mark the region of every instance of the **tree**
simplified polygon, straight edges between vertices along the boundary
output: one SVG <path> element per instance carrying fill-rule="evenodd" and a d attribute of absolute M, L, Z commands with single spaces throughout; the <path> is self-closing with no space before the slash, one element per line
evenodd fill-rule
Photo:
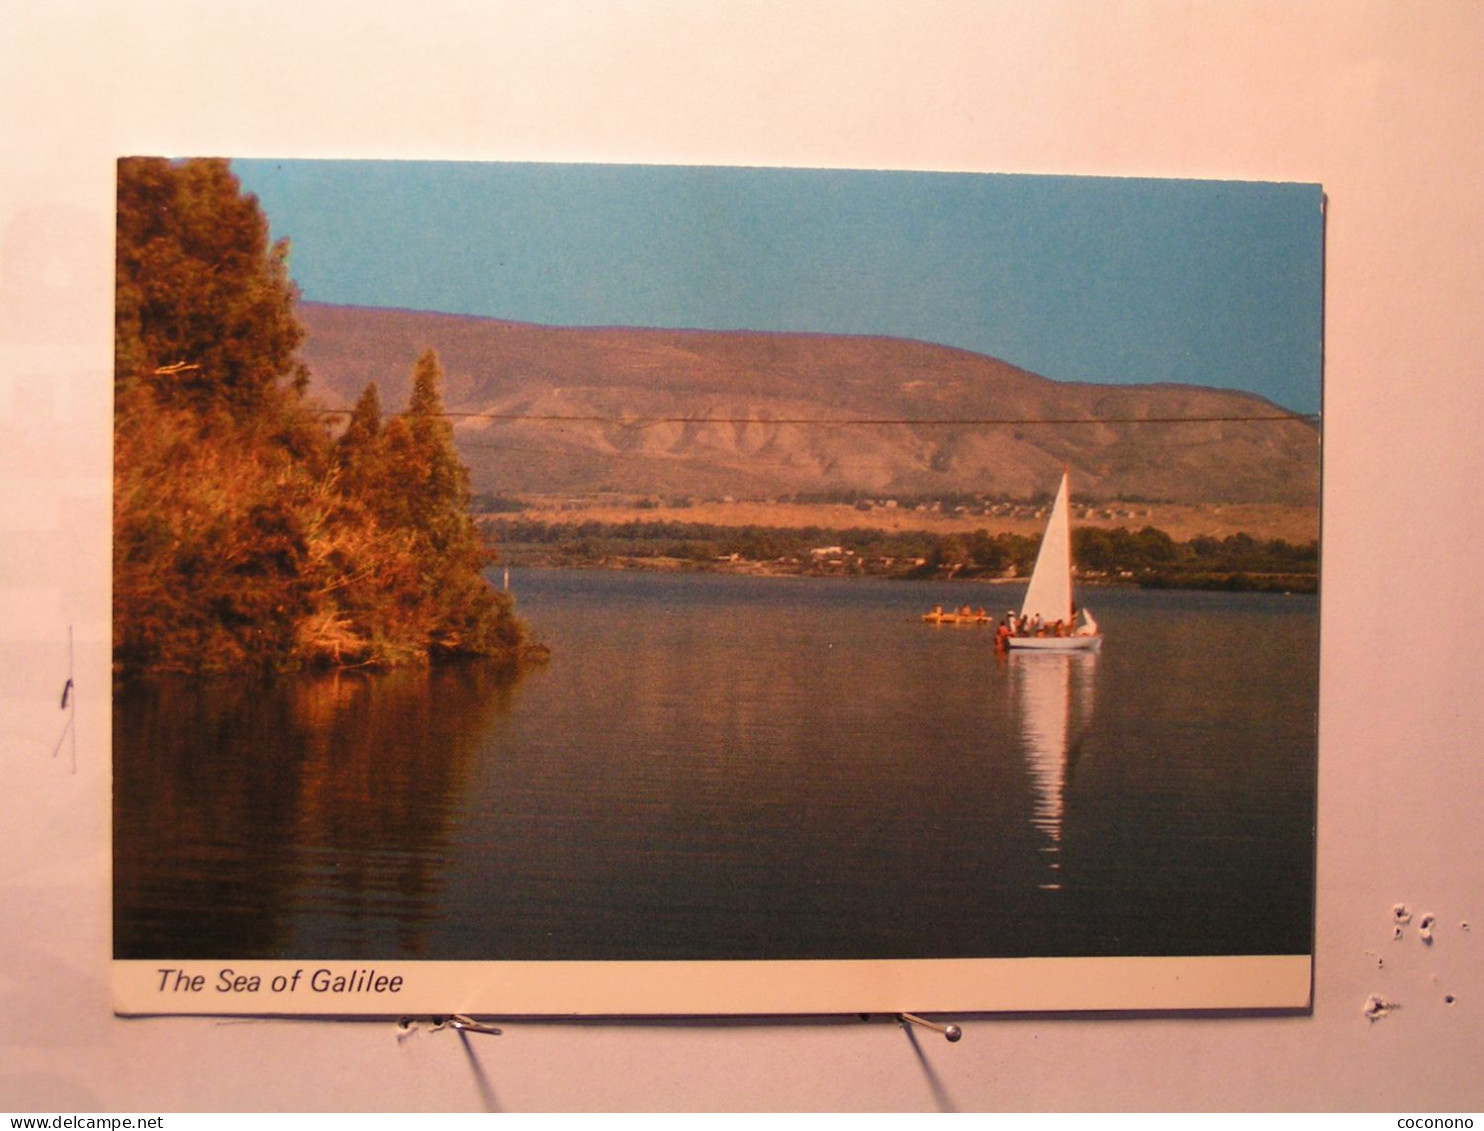
<path fill-rule="evenodd" d="M 335 462 L 340 474 L 342 489 L 349 495 L 362 498 L 374 487 L 383 459 L 382 413 L 378 385 L 372 381 L 365 388 L 354 406 L 347 428 L 335 445 Z"/>
<path fill-rule="evenodd" d="M 496 559 L 470 513 L 471 491 L 468 473 L 458 455 L 442 401 L 443 372 L 435 350 L 428 349 L 415 362 L 409 408 L 380 425 L 379 397 L 373 385 L 361 396 L 337 445 L 336 457 L 343 491 L 376 530 L 387 555 L 367 575 L 377 578 L 362 589 L 336 598 L 369 639 L 414 638 L 429 654 L 499 654 L 523 647 L 523 630 L 512 614 L 509 599 L 491 587 L 482 573 Z"/>
<path fill-rule="evenodd" d="M 408 412 L 388 428 L 387 446 L 391 462 L 399 469 L 399 489 L 406 522 L 419 548 L 435 617 L 428 645 L 435 651 L 497 652 L 517 641 L 512 632 L 516 627 L 508 599 L 487 584 L 482 573 L 496 558 L 470 514 L 471 491 L 468 471 L 459 458 L 442 400 L 443 371 L 436 352 L 429 347 L 415 363 Z"/>
<path fill-rule="evenodd" d="M 138 381 L 148 382 L 162 403 L 236 411 L 261 407 L 282 384 L 302 393 L 308 373 L 295 354 L 304 333 L 292 310 L 298 293 L 287 274 L 288 241 L 270 244 L 268 223 L 254 196 L 245 194 L 224 160 L 197 160 L 177 163 L 155 158 L 127 158 L 119 161 L 116 260 L 116 381 L 126 386 Z"/>
<path fill-rule="evenodd" d="M 119 164 L 115 386 L 115 657 L 125 670 L 234 670 L 324 664 L 388 664 L 425 661 L 433 655 L 480 654 L 518 660 L 527 649 L 523 627 L 481 572 L 493 559 L 468 511 L 470 485 L 442 407 L 441 368 L 432 350 L 418 360 L 410 409 L 385 424 L 375 384 L 360 396 L 345 433 L 333 443 L 323 422 L 302 403 L 307 374 L 295 352 L 304 334 L 293 314 L 295 290 L 286 273 L 287 244 L 269 244 L 267 223 L 254 197 L 244 195 L 224 162 L 129 159 Z"/>
<path fill-rule="evenodd" d="M 469 513 L 470 495 L 469 476 L 456 451 L 451 426 L 444 413 L 442 390 L 444 374 L 436 352 L 428 347 L 415 363 L 408 410 L 404 418 L 407 424 L 412 477 L 404 486 L 414 525 L 427 537 L 434 552 L 445 555 L 484 549 Z"/>
<path fill-rule="evenodd" d="M 119 162 L 116 261 L 115 425 L 115 650 L 119 660 L 134 667 L 231 668 L 278 663 L 293 647 L 296 622 L 310 610 L 305 568 L 310 555 L 309 506 L 323 462 L 325 434 L 298 406 L 305 373 L 294 352 L 304 335 L 293 312 L 295 291 L 286 273 L 287 244 L 269 245 L 267 222 L 254 198 L 243 194 L 225 162 L 131 158 Z"/>

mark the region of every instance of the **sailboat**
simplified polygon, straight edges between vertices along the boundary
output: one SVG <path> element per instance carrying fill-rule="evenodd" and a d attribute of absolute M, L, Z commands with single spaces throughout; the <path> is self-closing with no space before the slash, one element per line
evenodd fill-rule
<path fill-rule="evenodd" d="M 1021 617 L 1027 622 L 1036 622 L 1044 627 L 1044 635 L 1010 635 L 1004 639 L 1008 648 L 1045 651 L 1098 650 L 1103 640 L 1096 623 L 1086 609 L 1075 610 L 1072 592 L 1072 573 L 1068 473 L 1064 471 L 1021 610 Z M 1064 627 L 1064 635 L 1056 635 L 1054 627 L 1059 621 Z M 1082 624 L 1074 624 L 1080 610 Z"/>

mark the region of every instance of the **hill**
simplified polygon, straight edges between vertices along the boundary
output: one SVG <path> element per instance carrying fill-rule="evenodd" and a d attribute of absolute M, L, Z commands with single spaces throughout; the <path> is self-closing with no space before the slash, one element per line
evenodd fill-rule
<path fill-rule="evenodd" d="M 1050 489 L 1064 463 L 1072 467 L 1079 498 L 1317 505 L 1319 478 L 1319 430 L 1301 417 L 1254 422 L 1229 418 L 1286 415 L 1270 401 L 1245 393 L 1178 385 L 1123 386 L 1056 382 L 985 355 L 927 343 L 882 337 L 626 328 L 557 328 L 468 316 L 300 303 L 312 392 L 328 407 L 347 408 L 370 380 L 378 383 L 388 407 L 405 404 L 410 366 L 426 346 L 436 348 L 446 370 L 445 403 L 455 419 L 456 444 L 472 472 L 474 490 L 523 495 L 580 495 L 613 491 L 668 497 L 766 498 L 795 494 L 945 495 L 958 492 L 1028 498 Z"/>

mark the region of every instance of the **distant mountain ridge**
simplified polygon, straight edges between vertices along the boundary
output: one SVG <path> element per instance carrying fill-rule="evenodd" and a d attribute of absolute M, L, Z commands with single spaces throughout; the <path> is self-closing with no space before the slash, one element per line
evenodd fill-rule
<path fill-rule="evenodd" d="M 446 372 L 445 402 L 450 413 L 486 414 L 455 419 L 455 435 L 477 490 L 519 494 L 584 494 L 606 490 L 665 496 L 761 498 L 799 492 L 858 491 L 873 495 L 980 492 L 1026 498 L 1052 488 L 1063 465 L 1071 467 L 1079 498 L 1143 498 L 1178 502 L 1318 504 L 1319 429 L 1304 418 L 1159 423 L 1170 418 L 1286 417 L 1285 410 L 1254 394 L 1180 385 L 1123 386 L 1052 381 L 997 359 L 950 347 L 894 338 L 821 334 L 605 327 L 567 328 L 427 312 L 300 303 L 312 393 L 329 407 L 345 408 L 374 380 L 389 411 L 405 405 L 412 363 L 427 345 L 437 349 Z"/>

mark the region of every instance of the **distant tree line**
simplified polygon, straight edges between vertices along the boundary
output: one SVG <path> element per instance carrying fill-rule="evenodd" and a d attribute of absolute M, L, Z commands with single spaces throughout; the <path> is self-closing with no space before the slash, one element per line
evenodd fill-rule
<path fill-rule="evenodd" d="M 494 557 L 469 513 L 470 485 L 443 414 L 440 364 L 431 350 L 417 361 L 407 411 L 384 418 L 375 384 L 365 389 L 343 434 L 334 439 L 304 400 L 308 374 L 296 354 L 304 333 L 292 311 L 297 291 L 287 275 L 287 243 L 271 243 L 263 212 L 223 162 L 128 159 L 119 162 L 116 269 L 114 564 L 114 651 L 121 671 L 280 669 L 309 664 L 390 665 L 463 654 L 516 660 L 534 654 L 507 598 L 481 576 Z"/>
<path fill-rule="evenodd" d="M 524 563 L 563 566 L 611 565 L 616 559 L 669 558 L 704 568 L 733 560 L 770 564 L 782 572 L 832 572 L 842 562 L 849 571 L 904 577 L 994 578 L 1029 575 L 1039 548 L 1039 537 L 983 531 L 943 534 L 872 529 L 786 528 L 658 521 L 560 523 L 500 515 L 485 518 L 511 557 Z M 1317 587 L 1318 543 L 1295 545 L 1282 540 L 1262 541 L 1240 533 L 1223 539 L 1200 537 L 1181 543 L 1152 526 L 1136 531 L 1087 527 L 1073 531 L 1073 552 L 1083 578 L 1154 587 L 1313 590 Z"/>
<path fill-rule="evenodd" d="M 1042 490 L 1019 496 L 1003 493 L 949 491 L 921 494 L 908 492 L 883 494 L 858 488 L 843 488 L 829 490 L 792 492 L 770 497 L 767 502 L 794 505 L 852 506 L 863 511 L 890 507 L 904 512 L 919 509 L 974 513 L 993 508 L 1037 508 L 1049 506 L 1053 500 L 1053 492 Z M 521 496 L 491 492 L 475 494 L 472 507 L 476 513 L 517 513 L 532 509 L 536 505 Z M 631 504 L 635 509 L 684 508 L 698 504 L 731 502 L 733 498 L 721 496 L 659 495 L 637 498 Z M 1175 501 L 1121 493 L 1107 498 L 1085 495 L 1080 498 L 1079 506 L 1140 505 L 1166 504 Z M 609 484 L 598 488 L 599 492 L 625 493 L 619 486 Z"/>
<path fill-rule="evenodd" d="M 1317 541 L 1295 544 L 1282 539 L 1260 540 L 1242 532 L 1220 539 L 1204 535 L 1180 543 L 1158 528 L 1147 527 L 1135 532 L 1122 528 L 1108 529 L 1085 527 L 1073 531 L 1073 555 L 1084 574 L 1130 579 L 1149 588 L 1197 588 L 1235 590 L 1280 590 L 1300 592 L 1318 591 L 1319 549 Z"/>

